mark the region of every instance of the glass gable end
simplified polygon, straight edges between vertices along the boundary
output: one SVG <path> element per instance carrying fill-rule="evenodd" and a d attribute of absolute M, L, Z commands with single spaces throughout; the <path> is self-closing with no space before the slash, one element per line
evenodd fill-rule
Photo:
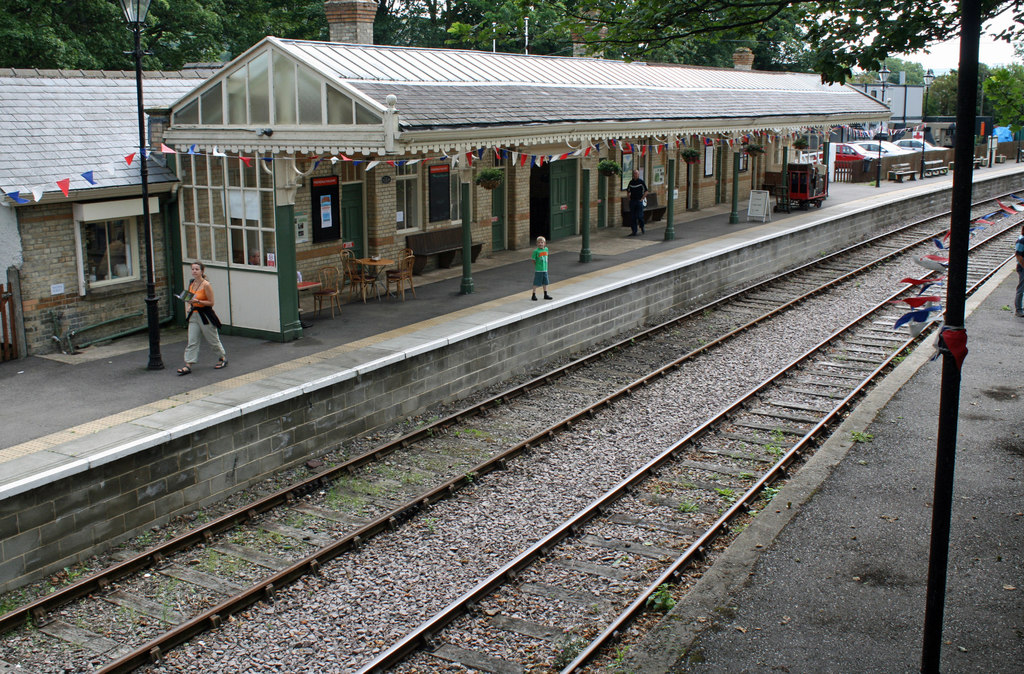
<path fill-rule="evenodd" d="M 173 123 L 219 126 L 225 124 L 238 126 L 251 125 L 313 126 L 334 125 L 381 125 L 383 120 L 380 114 L 357 102 L 350 96 L 327 82 L 322 76 L 279 52 L 268 50 L 254 56 L 195 97 L 187 101 L 174 112 Z"/>

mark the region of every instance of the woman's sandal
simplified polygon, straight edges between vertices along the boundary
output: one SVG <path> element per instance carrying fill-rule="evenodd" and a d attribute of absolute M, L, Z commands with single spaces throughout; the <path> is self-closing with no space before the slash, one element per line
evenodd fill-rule
<path fill-rule="evenodd" d="M 214 369 L 221 369 L 225 368 L 228 364 L 228 362 L 226 358 L 221 358 L 214 367 Z"/>
<path fill-rule="evenodd" d="M 192 370 L 190 366 L 186 365 L 186 366 L 177 369 L 176 371 L 179 376 L 187 375 L 192 373 Z"/>

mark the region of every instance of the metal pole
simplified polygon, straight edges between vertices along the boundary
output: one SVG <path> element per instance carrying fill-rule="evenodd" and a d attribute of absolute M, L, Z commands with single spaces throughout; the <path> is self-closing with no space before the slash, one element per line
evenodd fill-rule
<path fill-rule="evenodd" d="M 920 176 L 923 180 L 925 172 L 925 152 L 927 140 L 926 139 L 927 127 L 925 123 L 926 119 L 926 112 L 929 87 L 925 85 L 924 92 L 924 104 L 922 110 L 922 145 L 921 168 L 921 172 Z"/>
<path fill-rule="evenodd" d="M 666 217 L 667 221 L 664 236 L 665 241 L 675 240 L 674 223 L 675 189 L 676 175 L 676 159 L 668 159 L 668 172 L 667 183 L 668 187 L 667 194 L 667 200 Z"/>
<path fill-rule="evenodd" d="M 878 144 L 876 175 L 876 188 L 880 188 L 881 183 L 882 163 L 882 152 L 881 139 L 882 135 L 881 130 L 881 122 L 875 139 Z M 882 85 L 882 90 L 881 99 L 884 106 L 885 102 L 885 95 L 886 83 L 883 78 Z"/>
<path fill-rule="evenodd" d="M 738 205 L 739 162 L 740 154 L 735 151 L 733 155 L 732 188 L 731 210 L 729 218 L 729 224 L 735 224 L 739 222 Z"/>
<path fill-rule="evenodd" d="M 460 187 L 460 193 L 463 241 L 462 254 L 463 275 L 459 294 L 472 294 L 474 290 L 474 282 L 472 276 L 472 222 L 470 218 L 471 198 L 471 182 L 463 181 Z M 458 179 L 462 177 L 457 173 Z M 469 174 L 466 171 L 467 179 Z"/>
<path fill-rule="evenodd" d="M 146 296 L 145 301 L 146 305 L 149 342 L 149 358 L 147 370 L 164 370 L 160 347 L 158 300 L 155 294 L 155 277 L 151 217 L 149 208 L 147 150 L 144 115 L 142 72 L 141 25 L 137 21 L 133 26 L 135 42 L 135 55 L 140 158 L 141 188 L 143 207 L 145 250 L 147 273 Z"/>
<path fill-rule="evenodd" d="M 931 535 L 921 669 L 926 674 L 939 672 L 944 606 L 948 561 L 961 373 L 955 358 L 946 350 L 943 355 Z M 951 212 L 950 256 L 947 283 L 945 326 L 955 330 L 964 328 L 967 261 L 973 174 L 973 134 L 957 133 Z M 957 129 L 972 129 L 975 121 L 981 19 L 979 0 L 961 0 L 960 66 L 958 72 Z"/>
<path fill-rule="evenodd" d="M 582 198 L 580 199 L 581 207 L 581 232 L 582 236 L 580 256 L 580 263 L 592 262 L 592 252 L 590 246 L 590 176 L 591 172 L 588 168 L 581 171 L 581 188 Z"/>

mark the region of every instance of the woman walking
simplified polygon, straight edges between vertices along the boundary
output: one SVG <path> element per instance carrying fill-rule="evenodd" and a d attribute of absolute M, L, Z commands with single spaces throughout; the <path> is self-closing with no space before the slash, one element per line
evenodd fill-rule
<path fill-rule="evenodd" d="M 198 359 L 200 334 L 205 338 L 219 358 L 214 368 L 221 369 L 227 366 L 228 362 L 225 351 L 219 338 L 218 330 L 221 324 L 214 310 L 214 295 L 212 287 L 205 275 L 205 266 L 197 261 L 191 264 L 192 279 L 189 284 L 186 302 L 189 306 L 187 318 L 188 328 L 188 341 L 184 354 L 185 366 L 176 370 L 179 376 L 190 374 L 193 366 Z"/>

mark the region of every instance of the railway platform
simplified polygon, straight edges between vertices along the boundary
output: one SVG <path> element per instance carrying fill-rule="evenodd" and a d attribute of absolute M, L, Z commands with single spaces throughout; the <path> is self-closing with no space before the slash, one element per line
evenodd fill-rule
<path fill-rule="evenodd" d="M 705 574 L 679 604 L 622 661 L 622 672 L 913 672 L 920 671 L 928 568 L 942 359 L 932 361 L 932 338 L 895 369 L 864 401 Z M 1024 366 L 1020 358 L 1024 321 L 1011 311 L 1017 276 L 1009 265 L 968 301 L 969 350 L 962 372 L 952 519 L 940 672 L 1019 672 L 1024 646 L 1024 435 L 1019 423 L 1024 416 Z"/>
<path fill-rule="evenodd" d="M 175 376 L 184 345 L 184 330 L 167 328 L 160 333 L 165 371 L 146 371 L 148 342 L 145 334 L 91 347 L 76 355 L 56 354 L 0 364 L 0 521 L 3 525 L 0 592 L 18 579 L 58 569 L 111 541 L 162 523 L 191 504 L 207 503 L 259 478 L 275 466 L 298 462 L 361 426 L 371 428 L 435 400 L 459 398 L 472 384 L 452 385 L 446 378 L 469 371 L 485 372 L 471 386 L 492 384 L 526 363 L 572 352 L 573 347 L 602 337 L 593 324 L 620 331 L 674 305 L 672 299 L 711 291 L 707 278 L 719 283 L 767 274 L 816 252 L 846 235 L 855 220 L 874 227 L 879 219 L 923 215 L 927 205 L 939 211 L 948 205 L 951 176 L 912 184 L 834 185 L 824 208 L 773 214 L 770 222 L 749 221 L 742 202 L 737 224 L 730 224 L 730 205 L 675 215 L 675 240 L 664 241 L 664 223 L 654 223 L 643 236 L 627 238 L 625 228 L 598 229 L 591 239 L 592 262 L 580 263 L 579 236 L 551 243 L 552 301 L 530 302 L 531 248 L 496 253 L 473 264 L 474 293 L 461 295 L 461 270 L 442 270 L 415 277 L 417 298 L 347 303 L 336 318 L 320 315 L 300 340 L 283 344 L 230 336 L 222 337 L 231 363 L 226 370 L 213 370 L 213 357 L 205 349 L 192 376 Z M 975 182 L 1002 193 L 1008 184 L 1024 192 L 1024 167 L 1006 164 L 975 172 Z M 432 388 L 421 383 L 432 377 L 440 382 Z"/>

